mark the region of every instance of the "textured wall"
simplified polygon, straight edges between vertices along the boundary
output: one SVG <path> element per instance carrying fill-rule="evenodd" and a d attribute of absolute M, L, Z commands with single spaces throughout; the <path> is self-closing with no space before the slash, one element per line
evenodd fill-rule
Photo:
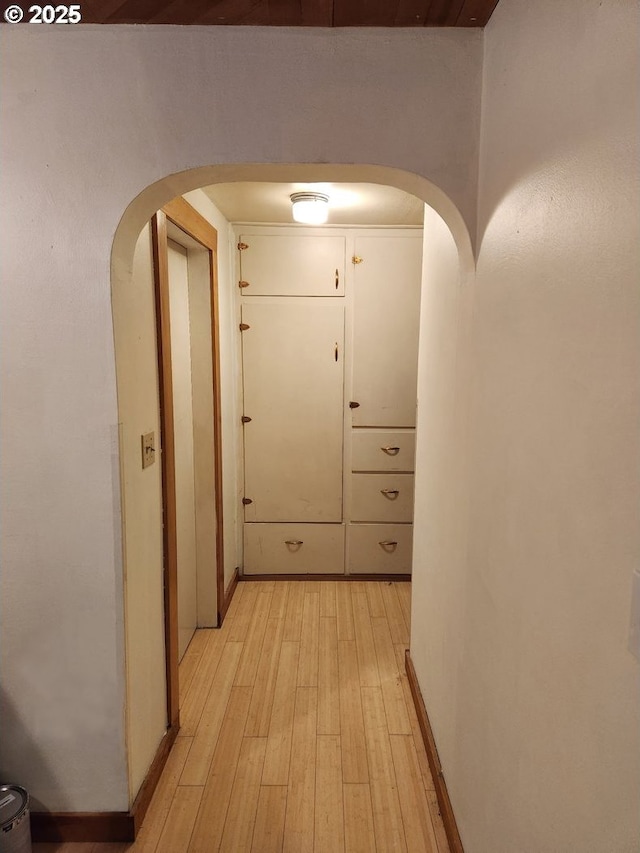
<path fill-rule="evenodd" d="M 416 485 L 424 526 L 415 583 L 424 605 L 411 642 L 465 848 L 471 853 L 631 853 L 637 849 L 640 793 L 640 737 L 637 663 L 627 650 L 632 572 L 638 566 L 639 338 L 637 83 L 638 6 L 617 0 L 503 1 L 486 29 L 480 172 L 479 252 L 469 344 L 458 342 L 458 389 L 468 388 L 468 439 L 460 438 L 450 387 L 424 422 L 417 464 L 436 475 L 433 483 Z M 431 394 L 445 378 L 429 361 L 434 338 L 423 352 L 423 379 Z M 453 377 L 452 340 L 439 346 L 439 359 Z M 461 457 L 466 471 L 463 489 L 454 490 Z"/>

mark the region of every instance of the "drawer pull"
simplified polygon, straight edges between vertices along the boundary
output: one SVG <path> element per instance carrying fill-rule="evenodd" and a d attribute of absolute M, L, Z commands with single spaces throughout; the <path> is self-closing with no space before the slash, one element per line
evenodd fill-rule
<path fill-rule="evenodd" d="M 395 489 L 382 489 L 381 492 L 384 496 L 389 498 L 391 499 L 395 499 L 399 494 L 399 490 Z"/>
<path fill-rule="evenodd" d="M 378 543 L 380 546 L 385 547 L 396 547 L 398 544 L 398 542 L 394 540 L 383 540 Z"/>
<path fill-rule="evenodd" d="M 285 540 L 285 544 L 292 546 L 300 546 L 303 544 L 303 540 Z"/>
<path fill-rule="evenodd" d="M 381 450 L 387 454 L 393 456 L 397 455 L 400 451 L 401 448 L 397 446 L 381 446 Z"/>

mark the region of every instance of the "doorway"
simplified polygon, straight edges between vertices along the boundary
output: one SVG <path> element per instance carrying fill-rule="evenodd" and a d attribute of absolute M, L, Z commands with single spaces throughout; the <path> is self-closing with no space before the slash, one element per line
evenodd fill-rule
<path fill-rule="evenodd" d="M 154 519 L 160 515 L 159 465 L 140 472 L 140 434 L 158 426 L 156 421 L 158 384 L 151 375 L 144 385 L 138 369 L 132 377 L 129 366 L 156 353 L 150 339 L 155 324 L 153 318 L 153 286 L 147 292 L 145 256 L 145 226 L 163 203 L 166 210 L 183 199 L 166 204 L 181 193 L 213 223 L 219 234 L 218 257 L 223 282 L 236 248 L 231 235 L 225 232 L 225 225 L 240 218 L 230 214 L 226 222 L 210 217 L 205 203 L 199 205 L 193 189 L 240 181 L 271 182 L 311 181 L 360 182 L 401 189 L 427 203 L 451 234 L 460 284 L 469 283 L 473 274 L 473 256 L 468 232 L 460 212 L 442 190 L 422 176 L 382 166 L 326 164 L 221 164 L 189 170 L 166 177 L 145 189 L 126 209 L 115 235 L 112 257 L 112 283 L 119 392 L 122 500 L 128 524 L 124 526 L 123 557 L 130 569 L 124 590 L 126 603 L 125 626 L 127 673 L 127 738 L 129 753 L 130 788 L 133 801 L 155 754 L 158 759 L 167 754 L 167 741 L 174 733 L 170 727 L 164 740 L 162 721 L 149 722 L 153 711 L 164 714 L 166 683 L 156 670 L 165 670 L 163 616 L 156 604 L 162 599 L 161 547 L 151 546 L 150 530 L 161 546 L 163 531 Z M 242 485 L 229 476 L 241 451 L 240 443 L 233 444 L 236 431 L 241 435 L 240 414 L 229 406 L 238 377 L 231 364 L 241 348 L 233 342 L 239 338 L 229 295 L 221 284 L 220 299 L 222 314 L 220 349 L 222 364 L 223 425 L 225 440 L 225 547 L 226 593 L 229 600 L 235 580 L 243 533 L 234 518 L 234 503 L 241 504 Z M 149 292 L 152 305 L 142 304 Z M 217 599 L 225 607 L 222 594 Z"/>
<path fill-rule="evenodd" d="M 165 630 L 168 724 L 179 727 L 179 664 L 197 627 L 218 626 L 224 590 L 223 540 L 221 419 L 217 279 L 217 231 L 180 197 L 156 213 L 152 220 L 157 332 L 163 503 Z"/>

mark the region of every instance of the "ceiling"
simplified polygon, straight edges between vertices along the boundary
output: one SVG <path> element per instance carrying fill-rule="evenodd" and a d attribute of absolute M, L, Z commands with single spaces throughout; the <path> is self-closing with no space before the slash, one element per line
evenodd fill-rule
<path fill-rule="evenodd" d="M 320 27 L 483 27 L 487 22 L 499 0 L 84 0 L 81 7 L 82 23 L 115 24 L 232 25 L 303 26 Z"/>
<path fill-rule="evenodd" d="M 279 223 L 293 224 L 289 195 L 295 192 L 315 190 L 329 195 L 329 225 L 380 225 L 423 226 L 424 203 L 417 198 L 394 187 L 364 183 L 293 183 L 237 182 L 218 184 L 202 188 L 216 206 L 230 222 Z"/>

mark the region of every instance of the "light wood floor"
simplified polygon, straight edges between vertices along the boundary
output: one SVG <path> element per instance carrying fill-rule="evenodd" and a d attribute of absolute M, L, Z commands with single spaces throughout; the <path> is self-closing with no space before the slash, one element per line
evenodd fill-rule
<path fill-rule="evenodd" d="M 135 844 L 34 844 L 34 853 L 251 853 L 307 853 L 423 853 L 449 853 L 404 668 L 404 653 L 409 641 L 410 589 L 409 583 L 279 581 L 239 583 L 222 630 L 198 630 L 180 666 L 181 729 Z"/>

